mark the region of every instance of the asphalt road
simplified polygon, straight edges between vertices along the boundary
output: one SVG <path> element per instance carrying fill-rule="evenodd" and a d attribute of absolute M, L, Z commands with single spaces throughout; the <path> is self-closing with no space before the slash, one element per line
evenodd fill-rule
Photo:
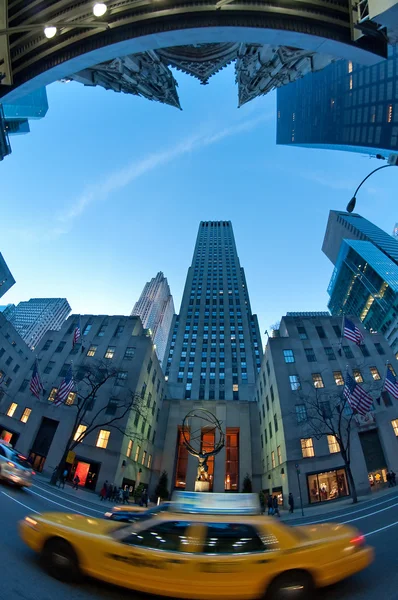
<path fill-rule="evenodd" d="M 89 516 L 100 517 L 102 512 L 101 506 L 90 504 L 79 498 L 78 491 L 73 499 L 68 499 L 60 492 L 39 483 L 26 492 L 0 485 L 0 529 L 1 533 L 0 568 L 0 600 L 7 600 L 90 600 L 148 600 L 147 596 L 92 581 L 88 581 L 79 587 L 56 581 L 43 572 L 35 555 L 22 543 L 17 533 L 17 522 L 29 513 L 51 511 L 80 512 Z M 358 575 L 342 583 L 321 592 L 322 600 L 380 600 L 398 600 L 398 487 L 397 494 L 387 497 L 373 497 L 371 501 L 331 514 L 329 518 L 325 515 L 292 521 L 292 525 L 312 522 L 331 521 L 351 523 L 368 536 L 368 540 L 376 549 L 376 560 L 370 568 Z"/>

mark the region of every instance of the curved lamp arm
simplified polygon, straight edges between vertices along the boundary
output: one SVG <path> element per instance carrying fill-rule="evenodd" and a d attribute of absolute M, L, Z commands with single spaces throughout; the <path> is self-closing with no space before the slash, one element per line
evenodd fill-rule
<path fill-rule="evenodd" d="M 366 180 L 379 170 L 393 166 L 393 165 L 389 164 L 385 164 L 375 169 L 366 176 L 361 182 L 358 186 L 352 198 L 349 203 L 348 203 L 346 208 L 347 212 L 352 213 L 355 207 L 356 201 L 356 196 L 358 192 L 361 187 L 366 181 Z"/>

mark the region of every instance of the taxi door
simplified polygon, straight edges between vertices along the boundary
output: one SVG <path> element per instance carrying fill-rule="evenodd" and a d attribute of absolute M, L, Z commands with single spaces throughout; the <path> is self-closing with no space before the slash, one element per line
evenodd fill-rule
<path fill-rule="evenodd" d="M 182 597 L 189 597 L 192 583 L 200 578 L 200 574 L 196 561 L 198 556 L 192 553 L 203 544 L 203 528 L 194 523 L 188 521 L 170 520 L 161 521 L 157 519 L 150 522 L 135 524 L 130 527 L 124 528 L 109 538 L 96 550 L 99 572 L 95 576 L 129 588 L 154 594 L 165 591 L 169 596 Z"/>
<path fill-rule="evenodd" d="M 278 570 L 277 564 L 280 553 L 277 540 L 273 535 L 264 535 L 251 524 L 221 522 L 207 523 L 205 537 L 202 551 L 197 556 L 199 569 L 208 588 L 212 590 L 215 597 L 228 599 L 237 598 L 251 598 L 261 596 L 265 591 L 268 582 Z"/>

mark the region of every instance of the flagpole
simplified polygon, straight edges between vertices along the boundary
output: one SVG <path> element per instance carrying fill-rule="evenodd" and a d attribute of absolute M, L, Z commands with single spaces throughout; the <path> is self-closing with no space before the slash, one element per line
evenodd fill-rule
<path fill-rule="evenodd" d="M 38 374 L 39 380 L 41 381 L 42 387 L 42 394 L 44 397 L 44 392 L 43 379 L 41 376 L 41 375 L 39 367 L 39 361 L 37 353 L 36 356 L 36 360 L 35 358 L 37 372 Z"/>

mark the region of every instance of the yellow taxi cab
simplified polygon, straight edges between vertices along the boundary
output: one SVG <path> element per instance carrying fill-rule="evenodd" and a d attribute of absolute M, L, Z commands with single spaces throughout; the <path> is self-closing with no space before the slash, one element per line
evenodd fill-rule
<path fill-rule="evenodd" d="M 149 520 L 126 525 L 99 519 L 60 513 L 51 513 L 26 517 L 20 524 L 20 534 L 26 544 L 41 555 L 43 565 L 52 576 L 70 582 L 79 580 L 82 575 L 87 575 L 110 583 L 143 592 L 175 598 L 188 598 L 200 600 L 230 599 L 307 600 L 316 588 L 333 584 L 366 568 L 373 561 L 373 551 L 355 528 L 334 524 L 327 524 L 314 526 L 288 527 L 278 520 L 259 515 L 258 498 L 255 494 L 240 494 L 235 497 L 221 494 L 197 494 L 188 492 L 177 494 L 172 510 L 156 514 Z M 221 500 L 215 496 L 228 496 Z"/>

